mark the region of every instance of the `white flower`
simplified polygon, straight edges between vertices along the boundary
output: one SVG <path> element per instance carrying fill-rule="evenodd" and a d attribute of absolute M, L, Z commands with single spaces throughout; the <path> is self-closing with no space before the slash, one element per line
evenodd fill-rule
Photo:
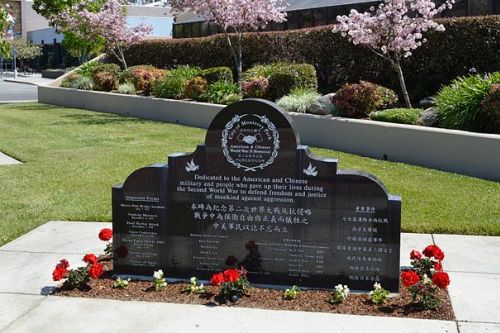
<path fill-rule="evenodd" d="M 153 275 L 154 278 L 157 279 L 162 279 L 164 275 L 163 271 L 161 270 L 157 270 L 159 271 L 155 271 Z"/>
<path fill-rule="evenodd" d="M 190 283 L 196 285 L 197 283 L 197 278 L 195 277 L 191 277 L 190 281 L 192 282 Z"/>
<path fill-rule="evenodd" d="M 382 289 L 381 284 L 377 282 L 375 282 L 373 286 L 375 290 L 377 290 Z"/>

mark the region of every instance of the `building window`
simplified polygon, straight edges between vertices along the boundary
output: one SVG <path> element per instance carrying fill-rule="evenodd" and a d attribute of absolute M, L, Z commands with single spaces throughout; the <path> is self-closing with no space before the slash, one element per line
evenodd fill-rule
<path fill-rule="evenodd" d="M 313 9 L 313 24 L 316 26 L 324 25 L 328 24 L 327 17 L 328 16 L 328 12 L 327 8 L 316 8 L 318 9 Z"/>
<path fill-rule="evenodd" d="M 287 29 L 297 29 L 298 27 L 298 16 L 296 11 L 292 11 L 287 13 L 287 19 L 286 23 Z"/>

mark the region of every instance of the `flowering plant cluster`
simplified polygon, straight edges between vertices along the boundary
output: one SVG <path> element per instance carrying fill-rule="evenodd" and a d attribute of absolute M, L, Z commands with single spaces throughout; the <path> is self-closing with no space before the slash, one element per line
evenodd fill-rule
<path fill-rule="evenodd" d="M 234 268 L 225 270 L 225 271 L 213 274 L 211 281 L 212 286 L 221 286 L 219 295 L 223 301 L 229 300 L 234 303 L 240 298 L 247 293 L 249 286 L 249 282 L 247 278 L 247 273 L 243 266 L 240 270 Z"/>
<path fill-rule="evenodd" d="M 117 58 L 126 69 L 127 67 L 124 52 L 125 48 L 138 42 L 153 30 L 151 25 L 141 24 L 132 28 L 127 28 L 126 11 L 122 6 L 119 0 L 107 0 L 99 11 L 91 11 L 94 1 L 90 0 L 82 0 L 64 10 L 55 17 L 53 21 L 58 27 L 62 27 L 63 32 L 68 31 L 72 32 L 79 38 L 92 40 L 103 38 L 105 41 L 107 50 Z"/>
<path fill-rule="evenodd" d="M 433 0 L 384 0 L 377 8 L 371 7 L 369 12 L 360 13 L 353 8 L 348 16 L 344 15 L 337 17 L 338 24 L 333 29 L 333 33 L 340 33 L 355 45 L 360 44 L 366 46 L 377 55 L 389 61 L 392 66 L 396 69 L 407 107 L 411 106 L 400 62 L 401 58 L 410 56 L 414 50 L 427 41 L 422 34 L 430 30 L 444 31 L 445 29 L 443 25 L 433 21 L 434 17 L 453 5 L 456 0 L 447 0 L 437 8 Z"/>
<path fill-rule="evenodd" d="M 167 283 L 164 277 L 164 274 L 162 270 L 157 270 L 159 271 L 155 271 L 153 275 L 154 281 L 154 285 L 155 289 L 157 292 L 162 290 L 163 289 L 167 286 Z"/>
<path fill-rule="evenodd" d="M 369 293 L 370 300 L 375 304 L 378 305 L 385 303 L 390 293 L 382 287 L 380 283 L 376 282 L 373 286 L 374 290 Z"/>
<path fill-rule="evenodd" d="M 350 290 L 347 285 L 337 284 L 339 285 L 335 286 L 335 290 L 332 294 L 332 295 L 330 299 L 330 303 L 335 304 L 341 303 L 345 300 L 346 300 L 349 294 Z"/>
<path fill-rule="evenodd" d="M 108 242 L 105 248 L 104 253 L 107 255 L 111 255 L 112 253 L 112 242 L 109 241 L 112 239 L 113 235 L 112 229 L 106 228 L 102 229 L 101 229 L 98 235 L 98 236 L 100 240 Z"/>
<path fill-rule="evenodd" d="M 97 257 L 93 254 L 86 254 L 82 260 L 88 265 L 74 269 L 69 269 L 69 263 L 66 259 L 62 259 L 56 266 L 52 274 L 53 281 L 59 281 L 65 279 L 63 286 L 68 289 L 73 289 L 77 288 L 80 289 L 84 288 L 91 279 L 98 279 L 103 273 L 103 266 L 98 261 Z"/>
<path fill-rule="evenodd" d="M 219 25 L 223 30 L 232 56 L 234 60 L 238 76 L 238 82 L 241 78 L 242 68 L 242 55 L 243 33 L 249 30 L 256 30 L 265 26 L 270 22 L 284 22 L 286 15 L 285 11 L 287 3 L 283 0 L 171 0 L 170 3 L 174 15 L 178 15 L 184 13 L 192 13 L 197 14 L 203 17 L 208 21 L 212 21 Z M 233 39 L 229 32 L 234 32 Z"/>
<path fill-rule="evenodd" d="M 437 288 L 446 289 L 450 282 L 448 274 L 442 270 L 442 262 L 444 259 L 444 252 L 436 245 L 429 245 L 421 252 L 412 249 L 410 254 L 411 264 L 414 269 L 402 272 L 401 276 L 402 282 L 404 286 L 410 288 L 414 303 L 418 298 L 425 309 L 437 309 L 440 303 L 439 299 L 436 295 Z"/>
<path fill-rule="evenodd" d="M 113 286 L 113 288 L 120 289 L 124 289 L 128 287 L 129 286 L 130 278 L 126 279 L 124 279 L 120 277 L 119 277 L 114 281 Z"/>
<path fill-rule="evenodd" d="M 187 293 L 203 294 L 206 293 L 205 287 L 204 287 L 203 283 L 199 284 L 198 279 L 195 277 L 191 277 L 190 282 L 190 283 L 183 291 Z"/>

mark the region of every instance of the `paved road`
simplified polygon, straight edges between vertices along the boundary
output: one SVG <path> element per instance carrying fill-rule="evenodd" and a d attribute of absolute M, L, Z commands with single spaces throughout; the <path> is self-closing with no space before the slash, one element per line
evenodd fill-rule
<path fill-rule="evenodd" d="M 37 86 L 29 84 L 7 82 L 0 80 L 0 102 L 16 101 L 29 100 L 37 100 Z"/>

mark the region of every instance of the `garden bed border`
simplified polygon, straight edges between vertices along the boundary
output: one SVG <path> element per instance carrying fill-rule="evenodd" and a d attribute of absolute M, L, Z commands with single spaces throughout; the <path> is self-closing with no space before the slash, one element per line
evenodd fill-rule
<path fill-rule="evenodd" d="M 500 182 L 500 135 L 476 133 L 464 131 L 354 119 L 306 114 L 290 113 L 295 131 L 300 134 L 301 144 L 330 149 L 380 159 L 411 164 Z M 116 114 L 120 115 L 197 127 L 207 129 L 215 115 L 225 106 L 215 104 L 164 99 L 159 98 L 93 91 L 88 91 L 58 87 L 64 76 L 56 80 L 50 86 L 38 86 L 38 101 L 42 103 Z"/>

